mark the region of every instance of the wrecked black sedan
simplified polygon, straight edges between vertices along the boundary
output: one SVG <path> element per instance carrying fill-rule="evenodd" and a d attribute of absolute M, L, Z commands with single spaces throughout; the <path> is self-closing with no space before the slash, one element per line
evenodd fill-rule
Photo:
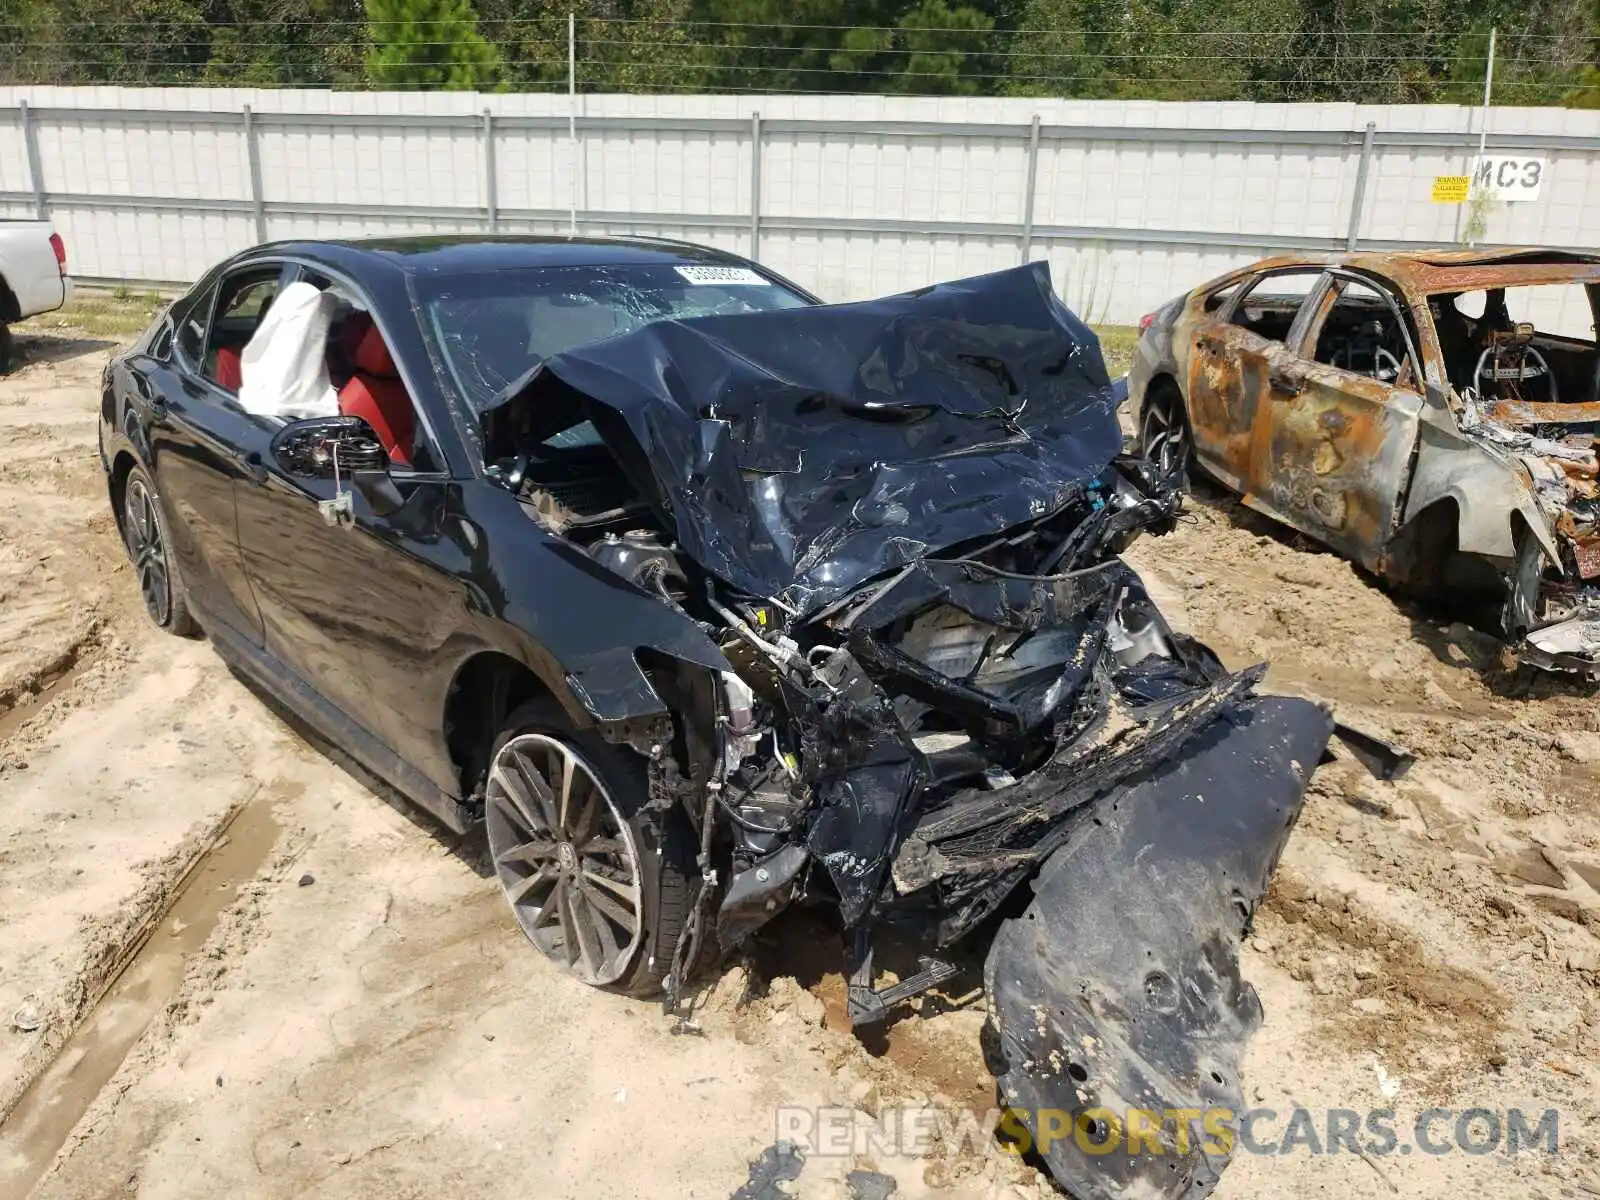
<path fill-rule="evenodd" d="M 483 820 L 498 879 L 524 933 L 551 961 L 592 985 L 677 999 L 693 966 L 801 900 L 838 908 L 853 1022 L 867 1024 L 953 973 L 941 951 L 980 928 L 992 940 L 986 969 L 1001 1097 L 1029 1122 L 1066 1119 L 1083 1134 L 1040 1147 L 1058 1179 L 1076 1195 L 1179 1194 L 1215 1179 L 1223 1148 L 1167 1125 L 1168 1158 L 1095 1155 L 1132 1110 L 1238 1110 L 1240 1053 L 1261 1012 L 1235 956 L 1333 727 L 1320 707 L 1255 693 L 1260 669 L 1230 675 L 1203 646 L 1169 628 L 1118 551 L 1138 533 L 1170 527 L 1180 503 L 1174 482 L 1123 450 L 1097 339 L 1055 298 L 1043 263 L 862 304 L 825 305 L 753 263 L 694 247 L 652 241 L 431 240 L 267 245 L 219 266 L 106 371 L 100 440 L 112 501 L 152 619 L 177 633 L 203 628 L 226 658 L 364 765 L 459 832 Z M 921 971 L 880 988 L 873 939 L 888 924 L 924 944 Z"/>

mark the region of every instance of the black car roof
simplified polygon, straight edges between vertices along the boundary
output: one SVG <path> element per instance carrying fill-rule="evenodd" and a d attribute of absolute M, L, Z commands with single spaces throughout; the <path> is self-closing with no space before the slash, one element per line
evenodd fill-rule
<path fill-rule="evenodd" d="M 456 234 L 280 243 L 260 250 L 288 252 L 346 267 L 378 260 L 409 274 L 458 273 L 525 268 L 597 265 L 701 263 L 747 265 L 746 258 L 691 243 L 644 237 L 619 238 L 537 235 Z"/>

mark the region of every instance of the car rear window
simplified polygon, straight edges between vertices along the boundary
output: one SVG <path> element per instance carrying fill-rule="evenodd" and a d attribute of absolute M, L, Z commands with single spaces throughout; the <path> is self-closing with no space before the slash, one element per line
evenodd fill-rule
<path fill-rule="evenodd" d="M 805 296 L 748 267 L 685 263 L 536 268 L 418 279 L 415 285 L 423 326 L 450 378 L 476 411 L 491 408 L 509 386 L 539 361 L 576 347 L 635 330 L 655 320 L 795 308 L 812 303 Z"/>

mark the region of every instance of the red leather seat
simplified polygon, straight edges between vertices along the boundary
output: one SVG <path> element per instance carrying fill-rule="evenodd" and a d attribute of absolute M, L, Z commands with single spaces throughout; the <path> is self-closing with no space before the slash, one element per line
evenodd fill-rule
<path fill-rule="evenodd" d="M 398 374 L 386 343 L 377 327 L 369 324 L 361 338 L 353 356 L 355 373 L 339 392 L 340 413 L 362 418 L 371 426 L 392 462 L 409 466 L 414 442 L 414 414 L 412 401 Z"/>
<path fill-rule="evenodd" d="M 373 321 L 369 314 L 359 309 L 351 312 L 340 321 L 337 330 L 337 345 L 330 342 L 328 356 L 331 374 L 336 387 L 342 388 L 353 374 L 355 361 L 361 342 L 373 327 Z"/>
<path fill-rule="evenodd" d="M 240 351 L 233 347 L 222 347 L 216 352 L 214 369 L 216 383 L 225 389 L 237 393 L 242 385 L 242 359 Z"/>

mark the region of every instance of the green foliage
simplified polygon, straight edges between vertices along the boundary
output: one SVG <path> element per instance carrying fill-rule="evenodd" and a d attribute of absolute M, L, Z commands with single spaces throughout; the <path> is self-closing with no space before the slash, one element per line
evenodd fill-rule
<path fill-rule="evenodd" d="M 365 0 L 370 45 L 366 55 L 366 76 L 374 87 L 470 90 L 493 86 L 499 74 L 500 55 L 478 32 L 476 15 L 467 0 Z"/>
<path fill-rule="evenodd" d="M 1600 108 L 1600 68 L 1589 63 L 1576 73 L 1567 91 L 1562 94 L 1561 103 L 1567 107 L 1589 109 Z"/>
<path fill-rule="evenodd" d="M 951 6 L 943 0 L 925 0 L 900 15 L 893 26 L 847 29 L 838 50 L 830 56 L 829 65 L 834 72 L 882 80 L 881 90 L 922 94 L 973 95 L 995 90 L 988 85 L 998 76 L 985 36 L 994 30 L 994 18 L 971 5 Z"/>
<path fill-rule="evenodd" d="M 565 89 L 567 81 L 567 13 L 576 13 L 578 82 L 581 91 L 804 92 L 1389 103 L 1479 103 L 1491 26 L 1498 28 L 1494 102 L 1600 108 L 1600 0 L 0 0 L 0 83 L 121 83 L 390 88 Z"/>

